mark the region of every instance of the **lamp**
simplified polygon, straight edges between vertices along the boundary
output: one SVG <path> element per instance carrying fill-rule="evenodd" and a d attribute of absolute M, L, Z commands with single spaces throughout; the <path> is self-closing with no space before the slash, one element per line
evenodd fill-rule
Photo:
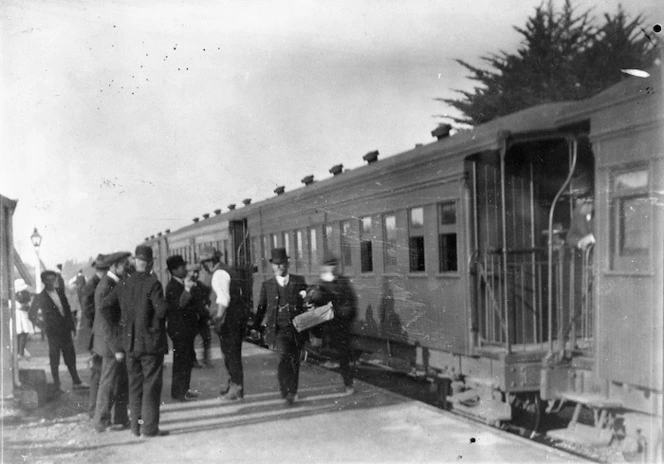
<path fill-rule="evenodd" d="M 35 227 L 31 236 L 30 237 L 32 243 L 34 247 L 37 259 L 35 270 L 36 275 L 35 282 L 35 287 L 38 293 L 42 288 L 40 262 L 39 249 L 42 241 L 42 237 L 37 230 L 37 228 Z"/>

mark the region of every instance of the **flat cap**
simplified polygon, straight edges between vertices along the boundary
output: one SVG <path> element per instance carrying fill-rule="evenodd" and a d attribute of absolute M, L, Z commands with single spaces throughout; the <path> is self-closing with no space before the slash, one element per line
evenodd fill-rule
<path fill-rule="evenodd" d="M 105 263 L 105 255 L 101 254 L 98 254 L 96 258 L 91 264 L 92 267 L 98 270 L 107 270 L 109 266 L 108 267 Z"/>
<path fill-rule="evenodd" d="M 107 268 L 109 268 L 116 263 L 121 262 L 125 260 L 132 255 L 131 253 L 126 251 L 122 251 L 120 252 L 116 252 L 106 255 L 105 256 L 103 261 Z"/>
<path fill-rule="evenodd" d="M 198 256 L 200 262 L 214 259 L 215 257 L 219 257 L 219 255 L 217 251 L 214 247 L 209 246 L 205 246 L 199 251 Z"/>

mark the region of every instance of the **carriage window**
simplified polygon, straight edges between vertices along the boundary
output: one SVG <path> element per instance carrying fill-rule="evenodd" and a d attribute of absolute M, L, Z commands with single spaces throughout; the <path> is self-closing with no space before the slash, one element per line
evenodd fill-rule
<path fill-rule="evenodd" d="M 361 260 L 361 272 L 373 272 L 372 235 L 372 217 L 364 217 L 360 219 L 360 238 Z"/>
<path fill-rule="evenodd" d="M 223 249 L 221 250 L 219 250 L 223 252 L 223 260 L 225 264 L 228 264 L 229 260 L 228 253 L 228 240 L 223 240 Z"/>
<path fill-rule="evenodd" d="M 251 256 L 251 260 L 252 264 L 256 266 L 259 255 L 259 238 L 257 237 L 253 237 L 252 239 Z"/>
<path fill-rule="evenodd" d="M 283 245 L 286 251 L 286 255 L 289 256 L 290 256 L 290 245 L 289 234 L 288 232 L 284 232 L 282 235 Z"/>
<path fill-rule="evenodd" d="M 316 229 L 312 227 L 309 230 L 308 255 L 309 253 L 309 266 L 311 272 L 317 263 L 317 248 L 316 233 Z"/>
<path fill-rule="evenodd" d="M 458 271 L 457 252 L 456 209 L 455 202 L 438 204 L 438 229 L 439 267 L 439 273 Z"/>
<path fill-rule="evenodd" d="M 263 272 L 265 273 L 267 269 L 267 263 L 269 262 L 270 254 L 269 238 L 266 234 L 263 237 L 263 257 L 261 267 Z"/>
<path fill-rule="evenodd" d="M 272 234 L 270 235 L 271 239 L 271 249 L 274 249 L 279 247 L 278 242 L 278 238 L 277 234 Z"/>
<path fill-rule="evenodd" d="M 324 243 L 323 241 L 324 250 L 323 248 L 324 255 L 335 254 L 335 250 L 333 236 L 333 228 L 331 224 L 326 224 L 324 228 Z"/>
<path fill-rule="evenodd" d="M 395 272 L 397 269 L 397 241 L 396 220 L 396 216 L 393 214 L 388 214 L 383 217 L 384 251 L 384 268 L 386 272 Z"/>
<path fill-rule="evenodd" d="M 410 209 L 409 216 L 409 254 L 410 272 L 418 272 L 425 271 L 424 233 L 424 209 L 421 207 Z"/>
<path fill-rule="evenodd" d="M 351 235 L 351 225 L 350 221 L 344 221 L 340 223 L 341 229 L 341 255 L 344 268 L 352 265 Z"/>
<path fill-rule="evenodd" d="M 302 268 L 303 262 L 303 252 L 302 231 L 298 230 L 293 232 L 293 242 L 294 240 L 293 246 L 295 255 L 294 258 L 294 265 L 296 271 Z"/>
<path fill-rule="evenodd" d="M 649 178 L 647 169 L 616 174 L 613 178 L 612 201 L 612 268 L 616 270 L 629 271 L 643 271 L 649 269 L 649 257 L 651 245 L 652 223 L 652 208 L 648 195 Z"/>

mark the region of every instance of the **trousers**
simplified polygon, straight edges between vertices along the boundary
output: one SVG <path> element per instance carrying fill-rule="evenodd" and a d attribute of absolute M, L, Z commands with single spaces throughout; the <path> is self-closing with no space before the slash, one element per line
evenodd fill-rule
<path fill-rule="evenodd" d="M 48 336 L 49 356 L 50 367 L 54 383 L 58 388 L 60 385 L 59 368 L 60 358 L 60 352 L 72 378 L 73 383 L 77 384 L 81 383 L 76 367 L 76 356 L 71 334 L 68 334 L 64 336 Z"/>
<path fill-rule="evenodd" d="M 163 384 L 163 354 L 128 353 L 127 362 L 127 369 L 129 381 L 129 396 L 130 426 L 133 434 L 154 435 L 159 432 L 159 411 L 161 392 Z"/>

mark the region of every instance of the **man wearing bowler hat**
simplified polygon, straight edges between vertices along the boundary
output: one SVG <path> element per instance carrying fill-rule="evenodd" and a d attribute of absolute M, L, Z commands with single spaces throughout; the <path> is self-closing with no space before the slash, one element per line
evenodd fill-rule
<path fill-rule="evenodd" d="M 43 329 L 48 339 L 50 367 L 55 388 L 60 393 L 60 379 L 59 374 L 60 352 L 72 378 L 74 389 L 88 388 L 81 381 L 76 368 L 76 356 L 72 336 L 75 332 L 75 324 L 71 312 L 70 307 L 63 288 L 56 287 L 57 283 L 57 272 L 48 270 L 41 273 L 41 279 L 45 287 L 34 299 L 29 312 L 29 318 L 34 323 L 37 319 L 38 310 L 41 310 L 43 317 Z"/>
<path fill-rule="evenodd" d="M 274 276 L 262 284 L 253 330 L 259 330 L 262 324 L 266 327 L 265 340 L 269 347 L 276 350 L 279 356 L 277 377 L 281 394 L 285 401 L 286 405 L 291 405 L 295 402 L 298 386 L 300 359 L 300 351 L 304 343 L 306 335 L 297 332 L 292 324 L 293 318 L 304 311 L 303 298 L 300 292 L 305 291 L 307 287 L 304 277 L 297 275 L 289 274 L 289 259 L 284 248 L 273 248 L 270 260 Z"/>
<path fill-rule="evenodd" d="M 242 399 L 244 394 L 243 371 L 241 352 L 248 316 L 242 292 L 242 286 L 234 270 L 220 260 L 221 255 L 214 248 L 207 246 L 200 251 L 199 256 L 201 264 L 206 271 L 212 275 L 211 285 L 212 289 L 210 296 L 211 306 L 210 310 L 215 332 L 219 335 L 221 349 L 229 379 L 226 385 L 221 388 L 221 400 L 226 401 L 234 401 Z"/>
<path fill-rule="evenodd" d="M 93 353 L 103 359 L 94 415 L 93 419 L 95 430 L 101 432 L 108 430 L 122 430 L 129 427 L 127 412 L 128 382 L 125 360 L 125 355 L 121 345 L 120 334 L 120 307 L 116 299 L 113 304 L 106 304 L 106 299 L 124 276 L 130 252 L 117 252 L 104 256 L 104 262 L 110 268 L 102 278 L 95 291 L 95 302 L 96 312 L 93 329 L 94 335 Z"/>
<path fill-rule="evenodd" d="M 186 262 L 181 255 L 172 255 L 166 262 L 171 278 L 166 287 L 166 299 L 169 305 L 166 317 L 168 334 L 172 340 L 173 348 L 173 360 L 171 394 L 172 398 L 179 401 L 188 401 L 196 398 L 198 394 L 190 389 L 191 373 L 195 357 L 192 358 L 194 339 L 198 323 L 198 316 L 193 305 L 191 292 L 194 282 L 187 275 Z"/>
<path fill-rule="evenodd" d="M 127 279 L 120 281 L 113 291 L 106 299 L 104 305 L 113 305 L 119 303 L 121 311 L 121 327 L 122 347 L 126 355 L 127 368 L 129 380 L 129 403 L 131 432 L 137 436 L 152 437 L 165 435 L 169 433 L 159 429 L 159 410 L 161 393 L 163 382 L 163 359 L 168 350 L 165 326 L 165 316 L 168 309 L 168 304 L 164 296 L 163 287 L 152 270 L 153 260 L 153 252 L 151 246 L 139 245 L 135 251 L 135 271 Z"/>

